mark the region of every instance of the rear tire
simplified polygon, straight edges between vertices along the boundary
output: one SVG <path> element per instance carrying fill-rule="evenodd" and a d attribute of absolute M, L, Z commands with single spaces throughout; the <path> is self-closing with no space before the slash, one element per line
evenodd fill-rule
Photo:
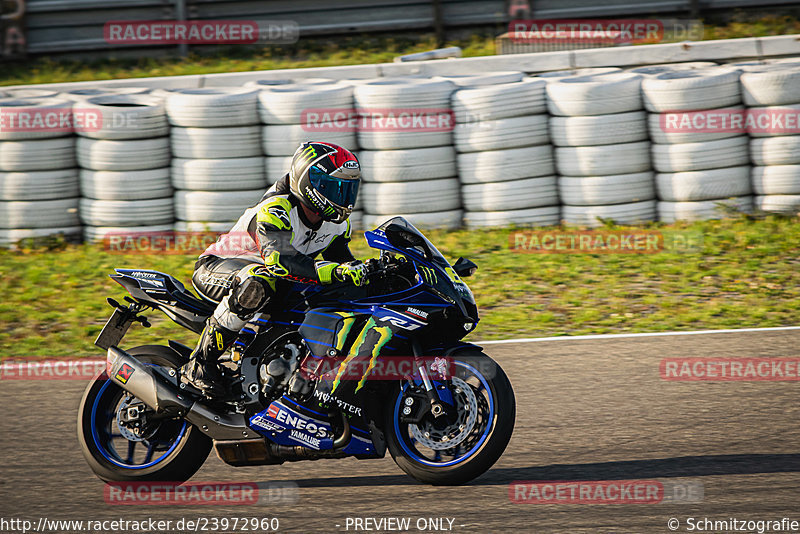
<path fill-rule="evenodd" d="M 212 441 L 197 428 L 185 421 L 180 426 L 177 421 L 170 423 L 175 426 L 177 436 L 171 443 L 167 451 L 156 459 L 136 465 L 128 464 L 117 455 L 114 447 L 109 445 L 113 438 L 109 435 L 117 426 L 114 420 L 108 421 L 109 414 L 102 407 L 115 406 L 128 394 L 107 378 L 104 370 L 86 388 L 80 405 L 77 424 L 78 438 L 81 449 L 90 467 L 99 478 L 107 482 L 154 481 L 183 482 L 192 477 L 203 464 L 210 453 Z M 134 348 L 126 351 L 144 363 L 177 369 L 183 362 L 181 358 L 168 347 L 151 345 Z M 124 436 L 116 436 L 117 442 L 124 441 Z"/>
<path fill-rule="evenodd" d="M 466 381 L 478 399 L 486 389 L 488 400 L 483 407 L 488 410 L 491 402 L 491 416 L 474 422 L 475 428 L 470 430 L 463 443 L 469 442 L 470 450 L 461 456 L 448 461 L 426 458 L 420 452 L 415 441 L 408 435 L 412 425 L 399 423 L 399 412 L 402 404 L 403 390 L 397 390 L 386 406 L 387 435 L 387 446 L 396 464 L 405 472 L 420 482 L 436 485 L 459 485 L 469 482 L 484 473 L 500 458 L 511 438 L 515 421 L 515 398 L 510 382 L 500 366 L 484 353 L 474 349 L 458 353 L 452 357 L 456 371 L 453 376 L 460 377 L 462 388 L 465 376 L 476 371 L 482 376 L 478 388 Z M 469 436 L 482 435 L 472 443 Z"/>

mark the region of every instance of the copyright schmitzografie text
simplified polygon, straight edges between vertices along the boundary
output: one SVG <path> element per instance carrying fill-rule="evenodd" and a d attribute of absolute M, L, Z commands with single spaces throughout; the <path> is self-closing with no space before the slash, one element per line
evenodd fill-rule
<path fill-rule="evenodd" d="M 731 517 L 721 519 L 704 517 L 700 518 L 688 517 L 682 521 L 677 518 L 671 518 L 668 522 L 668 528 L 672 531 L 697 532 L 746 532 L 762 534 L 769 532 L 795 532 L 800 531 L 800 521 L 785 517 L 773 519 L 742 519 Z"/>

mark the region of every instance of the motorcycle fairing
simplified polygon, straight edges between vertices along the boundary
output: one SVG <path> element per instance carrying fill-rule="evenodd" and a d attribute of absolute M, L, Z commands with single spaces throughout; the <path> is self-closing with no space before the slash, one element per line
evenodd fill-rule
<path fill-rule="evenodd" d="M 157 271 L 138 269 L 115 269 L 115 274 L 109 276 L 124 287 L 137 300 L 160 310 L 177 323 L 195 332 L 200 333 L 205 325 L 205 321 L 214 312 L 214 306 L 195 297 L 186 289 L 182 283 L 170 275 Z"/>
<path fill-rule="evenodd" d="M 267 408 L 250 418 L 250 427 L 277 444 L 289 446 L 302 446 L 316 450 L 332 449 L 334 436 L 330 423 L 322 419 L 303 414 L 289 406 L 289 400 L 284 397 L 272 402 Z"/>
<path fill-rule="evenodd" d="M 314 450 L 328 450 L 333 448 L 334 432 L 330 423 L 325 416 L 298 404 L 284 396 L 269 405 L 266 409 L 251 417 L 249 423 L 250 427 L 276 444 L 290 446 L 300 446 Z M 375 448 L 369 431 L 351 425 L 351 437 L 349 443 L 341 451 L 347 455 L 362 456 L 370 456 L 375 455 Z"/>
<path fill-rule="evenodd" d="M 335 357 L 344 350 L 349 335 L 357 331 L 357 325 L 363 324 L 370 313 L 370 309 L 358 311 L 344 311 L 340 308 L 316 308 L 307 312 L 298 330 L 312 354 L 316 358 Z"/>

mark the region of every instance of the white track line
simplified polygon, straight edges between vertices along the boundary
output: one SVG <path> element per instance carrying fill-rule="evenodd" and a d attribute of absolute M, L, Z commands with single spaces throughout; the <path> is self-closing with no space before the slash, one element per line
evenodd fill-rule
<path fill-rule="evenodd" d="M 774 327 L 691 331 L 677 331 L 642 333 L 606 334 L 571 336 L 557 336 L 534 338 L 525 338 L 483 341 L 475 341 L 474 344 L 483 345 L 525 343 L 557 341 L 569 341 L 633 338 L 643 337 L 676 336 L 757 332 L 784 331 L 800 330 L 800 326 L 788 326 L 784 327 Z M 105 360 L 91 359 L 35 361 L 13 360 L 0 364 L 0 370 L 11 369 L 24 365 L 31 368 L 61 366 L 80 363 L 84 365 L 94 365 L 101 366 L 105 364 Z"/>
<path fill-rule="evenodd" d="M 633 338 L 642 337 L 700 335 L 705 334 L 721 334 L 736 333 L 759 332 L 800 330 L 800 326 L 789 326 L 785 327 L 775 327 L 732 329 L 689 331 L 675 331 L 642 333 L 606 334 L 571 336 L 557 336 L 534 338 L 525 338 L 498 340 L 480 341 L 474 341 L 479 345 L 525 343 L 556 341 L 594 340 L 601 339 Z"/>

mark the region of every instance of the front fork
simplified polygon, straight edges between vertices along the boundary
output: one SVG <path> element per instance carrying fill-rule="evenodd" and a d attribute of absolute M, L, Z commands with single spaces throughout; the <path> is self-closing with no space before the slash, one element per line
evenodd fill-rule
<path fill-rule="evenodd" d="M 454 406 L 452 394 L 446 381 L 438 380 L 432 380 L 428 371 L 427 366 L 423 360 L 421 347 L 419 343 L 416 339 L 412 339 L 411 343 L 417 368 L 425 390 L 430 406 L 430 412 L 436 419 L 448 413 L 445 405 Z"/>

